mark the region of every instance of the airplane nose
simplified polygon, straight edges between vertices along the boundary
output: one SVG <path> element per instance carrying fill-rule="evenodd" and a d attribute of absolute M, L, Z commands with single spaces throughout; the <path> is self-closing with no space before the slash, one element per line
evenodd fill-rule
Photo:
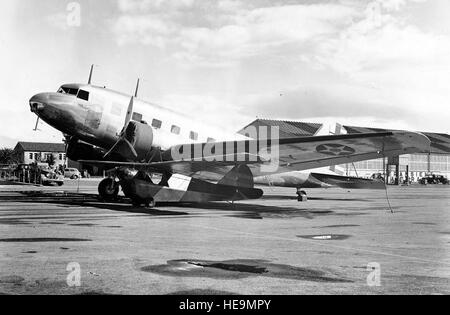
<path fill-rule="evenodd" d="M 45 108 L 46 102 L 48 98 L 46 94 L 37 94 L 30 99 L 29 103 L 31 112 L 36 113 L 40 112 Z"/>

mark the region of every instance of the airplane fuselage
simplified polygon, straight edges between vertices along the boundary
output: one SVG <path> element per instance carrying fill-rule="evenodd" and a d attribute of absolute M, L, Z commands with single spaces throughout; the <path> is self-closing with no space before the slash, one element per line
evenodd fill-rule
<path fill-rule="evenodd" d="M 30 100 L 31 110 L 47 123 L 67 135 L 107 150 L 118 140 L 119 135 L 122 130 L 131 96 L 126 94 L 93 85 L 73 84 L 65 84 L 55 93 L 43 93 L 33 96 Z M 153 145 L 164 150 L 174 145 L 182 143 L 197 143 L 241 139 L 245 137 L 214 126 L 201 123 L 190 117 L 163 107 L 135 98 L 132 116 L 132 121 L 145 122 L 152 127 L 154 141 Z"/>

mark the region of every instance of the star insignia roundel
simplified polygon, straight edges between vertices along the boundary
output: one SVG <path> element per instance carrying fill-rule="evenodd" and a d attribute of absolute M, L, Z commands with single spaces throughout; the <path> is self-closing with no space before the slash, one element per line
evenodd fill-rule
<path fill-rule="evenodd" d="M 316 151 L 323 154 L 335 156 L 344 156 L 353 154 L 356 151 L 352 148 L 341 144 L 325 144 L 317 146 Z"/>

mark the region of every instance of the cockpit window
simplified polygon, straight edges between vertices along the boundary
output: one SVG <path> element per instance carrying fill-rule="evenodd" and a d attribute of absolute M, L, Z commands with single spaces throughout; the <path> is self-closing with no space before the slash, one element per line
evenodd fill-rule
<path fill-rule="evenodd" d="M 77 97 L 80 99 L 84 99 L 82 100 L 88 101 L 89 99 L 89 92 L 83 90 L 79 90 Z"/>
<path fill-rule="evenodd" d="M 58 89 L 57 93 L 67 94 L 74 95 L 76 96 L 78 93 L 78 89 L 74 88 L 71 88 L 63 86 Z"/>

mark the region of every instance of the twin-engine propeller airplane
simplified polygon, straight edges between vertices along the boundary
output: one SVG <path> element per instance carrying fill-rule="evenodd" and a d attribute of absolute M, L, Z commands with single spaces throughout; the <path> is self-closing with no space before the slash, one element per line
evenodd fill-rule
<path fill-rule="evenodd" d="M 279 139 L 274 131 L 263 139 L 255 138 L 252 130 L 248 130 L 248 135 L 240 135 L 226 131 L 216 122 L 212 127 L 190 118 L 187 115 L 138 99 L 139 79 L 134 95 L 128 95 L 91 84 L 92 68 L 88 84 L 64 84 L 54 93 L 40 93 L 30 98 L 30 108 L 38 117 L 64 134 L 67 140 L 67 157 L 73 160 L 112 170 L 111 175 L 100 183 L 98 188 L 101 199 L 110 200 L 116 197 L 121 187 L 125 195 L 136 205 L 154 206 L 156 202 L 188 202 L 229 201 L 260 198 L 264 193 L 255 187 L 254 177 L 312 169 L 334 165 L 429 150 L 430 140 L 422 134 L 402 131 L 362 134 L 283 138 Z M 157 183 L 152 181 L 153 174 L 160 174 L 161 180 Z"/>

